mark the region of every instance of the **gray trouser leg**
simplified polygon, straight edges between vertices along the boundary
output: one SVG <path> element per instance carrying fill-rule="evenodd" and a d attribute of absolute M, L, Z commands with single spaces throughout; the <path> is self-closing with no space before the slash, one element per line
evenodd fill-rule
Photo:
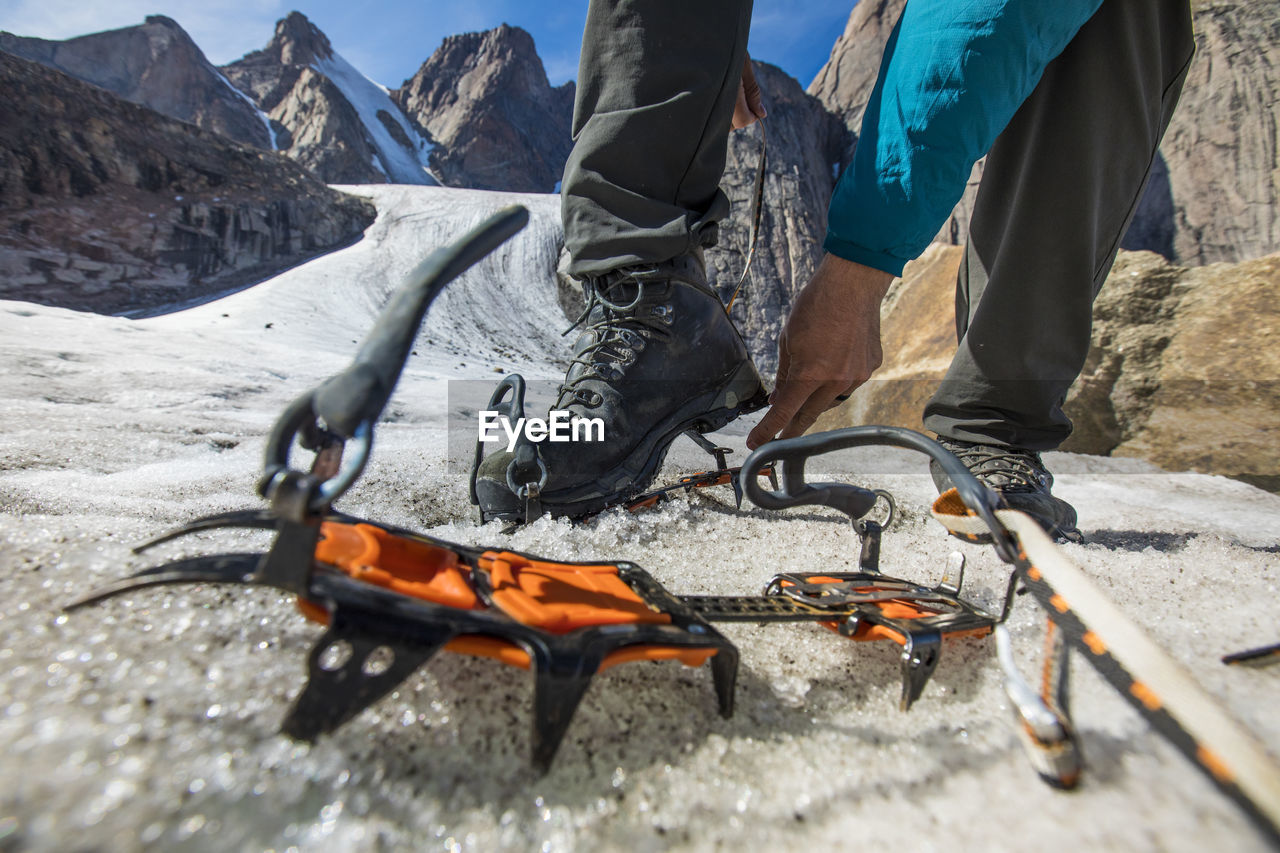
<path fill-rule="evenodd" d="M 1118 246 L 1144 188 L 1157 149 L 1174 108 L 1194 49 L 1188 0 L 1107 0 L 1045 71 L 1041 81 L 994 144 L 988 156 L 971 223 L 957 285 L 956 318 L 959 347 L 946 376 L 925 410 L 924 426 L 945 437 L 1039 450 L 1054 449 L 1070 434 L 1072 424 L 1061 409 L 1068 389 L 1082 368 L 1090 345 L 1092 302 L 1113 264 Z"/>
<path fill-rule="evenodd" d="M 591 0 L 584 34 L 573 123 L 574 146 L 566 165 L 562 186 L 562 214 L 571 261 L 568 272 L 576 276 L 597 275 L 625 265 L 662 262 L 715 242 L 718 222 L 729 213 L 729 202 L 718 186 L 725 166 L 728 135 L 746 49 L 752 6 L 751 0 Z"/>

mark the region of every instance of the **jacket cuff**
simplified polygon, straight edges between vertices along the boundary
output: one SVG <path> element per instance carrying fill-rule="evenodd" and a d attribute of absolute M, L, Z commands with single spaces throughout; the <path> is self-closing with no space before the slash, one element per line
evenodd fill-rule
<path fill-rule="evenodd" d="M 841 239 L 828 231 L 822 247 L 827 252 L 840 258 L 882 271 L 897 277 L 901 276 L 907 260 L 889 254 L 868 249 Z"/>

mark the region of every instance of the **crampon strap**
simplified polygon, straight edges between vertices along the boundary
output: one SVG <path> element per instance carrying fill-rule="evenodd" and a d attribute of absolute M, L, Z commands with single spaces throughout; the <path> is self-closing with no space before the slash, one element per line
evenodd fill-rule
<path fill-rule="evenodd" d="M 997 521 L 1014 536 L 1019 547 L 1015 568 L 1019 577 L 1066 639 L 1160 733 L 1207 774 L 1229 796 L 1241 805 L 1272 838 L 1280 842 L 1280 772 L 1263 744 L 1234 719 L 1191 676 L 1126 615 L 1055 544 L 1030 516 L 1011 509 L 996 510 Z M 941 495 L 933 505 L 932 515 L 955 535 L 968 539 L 986 532 L 986 524 L 969 511 L 953 489 Z"/>

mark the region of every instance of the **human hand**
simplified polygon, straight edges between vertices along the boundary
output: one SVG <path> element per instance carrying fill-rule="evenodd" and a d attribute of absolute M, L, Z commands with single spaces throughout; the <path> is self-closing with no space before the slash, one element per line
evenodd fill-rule
<path fill-rule="evenodd" d="M 762 93 L 755 79 L 749 54 L 745 59 L 739 83 L 737 100 L 732 120 L 732 129 L 739 129 L 747 127 L 759 119 L 765 118 L 767 114 L 762 102 Z"/>
<path fill-rule="evenodd" d="M 810 281 L 797 296 L 779 339 L 779 367 L 770 410 L 748 436 L 747 447 L 753 450 L 775 437 L 788 438 L 803 434 L 823 412 L 866 381 L 882 361 L 880 337 L 880 307 L 893 275 L 826 254 Z"/>

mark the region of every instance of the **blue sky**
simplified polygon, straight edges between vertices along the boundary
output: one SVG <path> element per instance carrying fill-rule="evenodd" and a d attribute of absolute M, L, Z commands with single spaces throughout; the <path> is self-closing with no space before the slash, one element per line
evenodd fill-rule
<path fill-rule="evenodd" d="M 587 0 L 373 0 L 357 4 L 348 0 L 71 0 L 0 0 L 0 28 L 21 35 L 58 39 L 140 23 L 149 14 L 165 14 L 181 23 L 215 64 L 224 64 L 266 44 L 276 20 L 295 8 L 305 14 L 328 35 L 338 52 L 375 80 L 394 88 L 411 75 L 447 35 L 491 28 L 505 22 L 530 31 L 554 85 L 575 77 Z M 806 87 L 828 56 L 832 45 L 841 32 L 855 0 L 756 0 L 750 45 L 753 57 L 781 66 Z"/>

